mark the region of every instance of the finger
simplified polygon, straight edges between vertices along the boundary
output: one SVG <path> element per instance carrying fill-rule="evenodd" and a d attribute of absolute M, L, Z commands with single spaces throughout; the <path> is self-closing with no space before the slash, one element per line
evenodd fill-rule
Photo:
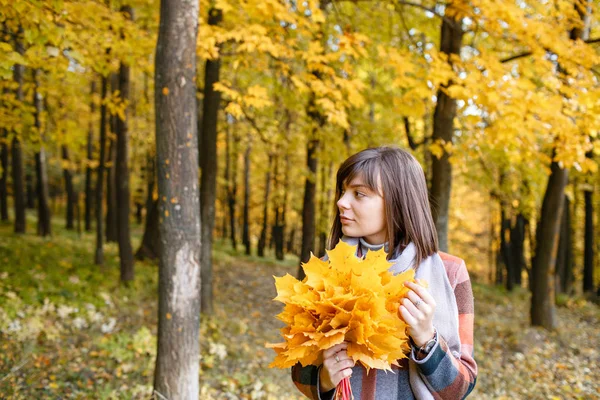
<path fill-rule="evenodd" d="M 402 304 L 410 313 L 416 320 L 418 320 L 422 319 L 424 315 L 423 314 L 415 305 L 410 299 L 405 298 L 402 302 Z"/>
<path fill-rule="evenodd" d="M 409 289 L 407 296 L 415 306 L 418 304 L 426 303 L 413 291 Z M 418 302 L 420 301 L 421 303 Z"/>
<path fill-rule="evenodd" d="M 333 375 L 332 379 L 333 383 L 337 386 L 343 379 L 351 376 L 352 374 L 352 369 L 350 368 L 346 368 L 341 370 L 337 373 Z"/>
<path fill-rule="evenodd" d="M 435 301 L 427 289 L 420 285 L 416 284 L 412 282 L 406 282 L 406 286 L 413 290 L 424 302 L 432 306 L 435 306 Z"/>
<path fill-rule="evenodd" d="M 412 326 L 416 325 L 417 321 L 410 313 L 403 304 L 399 308 L 399 310 L 401 317 L 407 325 Z"/>
<path fill-rule="evenodd" d="M 338 344 L 328 349 L 323 352 L 323 358 L 325 359 L 330 358 L 336 353 L 347 348 L 348 344 L 345 342 Z"/>
<path fill-rule="evenodd" d="M 346 360 L 350 359 L 350 358 L 347 353 L 346 350 L 341 350 L 333 355 L 333 359 L 336 359 L 336 355 L 338 360 L 343 361 L 341 360 Z"/>

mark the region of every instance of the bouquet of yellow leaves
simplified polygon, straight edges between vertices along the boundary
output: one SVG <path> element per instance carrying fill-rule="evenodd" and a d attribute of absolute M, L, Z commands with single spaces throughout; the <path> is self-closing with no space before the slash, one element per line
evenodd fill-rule
<path fill-rule="evenodd" d="M 356 248 L 341 241 L 334 249 L 327 252 L 329 259 L 324 261 L 312 255 L 308 263 L 303 264 L 305 279 L 300 281 L 288 274 L 282 277 L 274 277 L 278 295 L 274 300 L 285 303 L 284 311 L 276 317 L 287 325 L 280 330 L 286 342 L 266 345 L 278 354 L 269 367 L 289 368 L 299 362 L 304 366 L 322 364 L 322 351 L 344 341 L 348 342 L 347 353 L 355 362 L 361 362 L 368 372 L 371 368 L 390 370 L 392 365 L 398 365 L 397 360 L 406 357 L 409 347 L 405 322 L 398 317 L 398 308 L 409 289 L 404 286 L 405 281 L 414 281 L 414 269 L 395 276 L 387 270 L 391 267 L 384 250 L 368 251 L 364 260 L 356 257 Z"/>

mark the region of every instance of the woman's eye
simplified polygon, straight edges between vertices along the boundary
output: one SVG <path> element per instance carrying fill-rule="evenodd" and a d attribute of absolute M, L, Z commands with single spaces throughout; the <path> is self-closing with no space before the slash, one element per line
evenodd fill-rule
<path fill-rule="evenodd" d="M 365 195 L 365 194 L 360 192 L 356 192 L 355 195 L 357 197 L 364 197 Z"/>

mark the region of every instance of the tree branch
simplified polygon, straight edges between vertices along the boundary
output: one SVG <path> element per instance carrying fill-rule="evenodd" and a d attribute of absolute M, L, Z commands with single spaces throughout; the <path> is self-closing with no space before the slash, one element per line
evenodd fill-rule
<path fill-rule="evenodd" d="M 528 51 L 523 53 L 512 56 L 511 56 L 500 61 L 502 63 L 506 63 L 522 58 L 532 55 L 532 51 Z M 590 39 L 583 41 L 587 44 L 591 44 L 600 43 L 600 38 L 593 38 L 595 39 Z"/>

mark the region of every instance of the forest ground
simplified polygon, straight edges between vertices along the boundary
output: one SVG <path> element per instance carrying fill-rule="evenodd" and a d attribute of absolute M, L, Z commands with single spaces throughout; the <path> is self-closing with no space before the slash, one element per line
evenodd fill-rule
<path fill-rule="evenodd" d="M 107 244 L 105 252 L 106 262 L 104 267 L 93 266 L 94 234 L 85 232 L 81 237 L 64 229 L 62 221 L 54 220 L 54 238 L 42 239 L 32 233 L 18 237 L 12 234 L 12 225 L 0 225 L 0 399 L 149 399 L 152 391 L 154 360 L 156 352 L 157 265 L 146 262 L 136 262 L 136 279 L 130 287 L 120 286 L 116 243 Z M 554 333 L 529 327 L 529 296 L 525 288 L 509 293 L 500 288 L 474 283 L 476 314 L 475 325 L 475 355 L 479 368 L 477 385 L 470 399 L 600 399 L 600 307 L 581 298 L 563 298 L 557 310 L 558 328 Z M 273 275 L 296 274 L 297 259 L 291 256 L 282 262 L 243 255 L 241 245 L 236 252 L 228 245 L 217 243 L 215 250 L 214 292 L 215 315 L 210 318 L 203 317 L 201 325 L 201 399 L 297 399 L 301 397 L 293 386 L 288 371 L 266 368 L 275 354 L 264 348 L 264 342 L 278 342 L 280 323 L 274 317 L 281 309 L 281 305 L 272 301 L 275 294 Z M 134 249 L 139 242 L 142 227 L 133 226 Z M 28 232 L 35 232 L 35 219 L 32 213 L 28 218 Z"/>

